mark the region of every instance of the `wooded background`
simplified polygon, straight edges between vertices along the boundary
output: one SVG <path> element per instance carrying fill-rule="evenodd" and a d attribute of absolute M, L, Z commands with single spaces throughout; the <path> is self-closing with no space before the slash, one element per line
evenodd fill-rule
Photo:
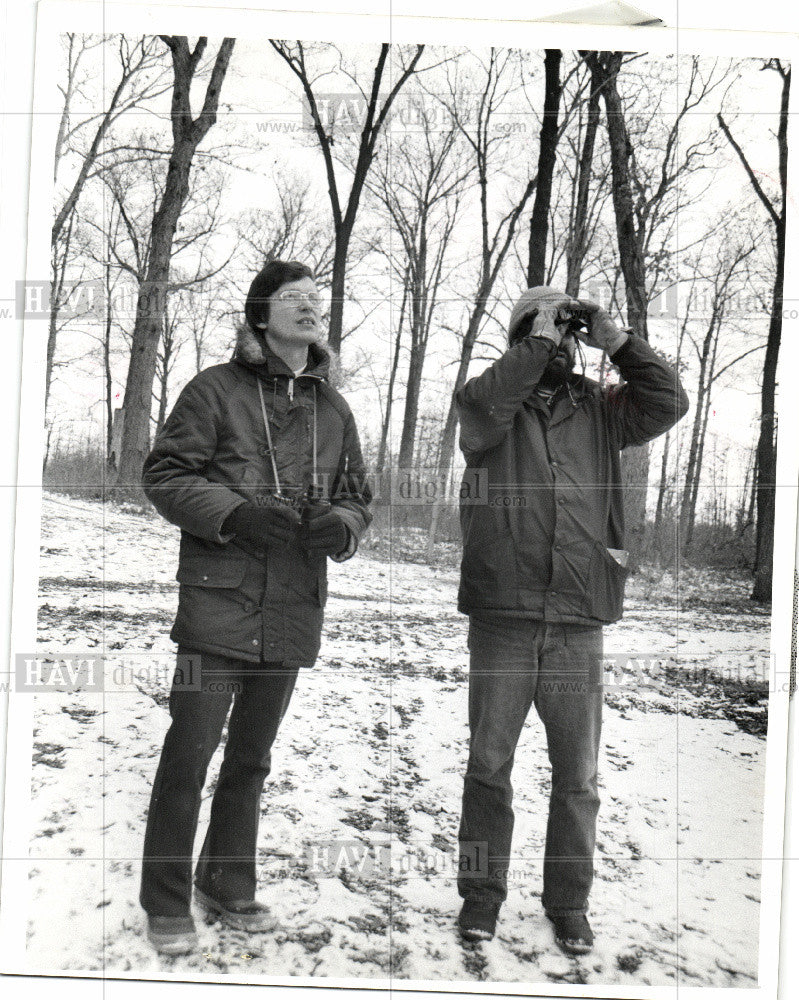
<path fill-rule="evenodd" d="M 137 487 L 143 458 L 181 388 L 198 370 L 229 358 L 249 281 L 270 256 L 309 262 L 325 295 L 329 344 L 339 356 L 337 381 L 355 409 L 370 470 L 377 476 L 405 470 L 437 486 L 436 503 L 378 511 L 376 531 L 417 528 L 432 560 L 437 538 L 457 538 L 457 484 L 461 467 L 452 392 L 503 351 L 509 311 L 524 287 L 547 283 L 598 301 L 677 366 L 692 403 L 688 417 L 656 443 L 625 452 L 627 521 L 634 558 L 672 565 L 682 559 L 752 570 L 754 599 L 770 600 L 777 446 L 775 403 L 783 313 L 789 68 L 783 61 L 609 52 L 404 46 L 65 34 L 62 38 L 58 107 L 54 120 L 54 211 L 49 335 L 47 349 L 45 483 L 114 499 Z M 586 349 L 587 374 L 610 382 L 619 376 L 597 353 Z"/>

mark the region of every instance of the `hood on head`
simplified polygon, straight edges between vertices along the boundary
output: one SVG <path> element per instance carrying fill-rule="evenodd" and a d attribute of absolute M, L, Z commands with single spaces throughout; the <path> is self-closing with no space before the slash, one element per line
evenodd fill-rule
<path fill-rule="evenodd" d="M 254 366 L 265 365 L 270 375 L 280 374 L 291 375 L 291 370 L 285 362 L 269 348 L 263 335 L 255 333 L 247 323 L 239 323 L 236 328 L 236 341 L 233 357 Z M 327 345 L 313 341 L 308 348 L 308 372 L 336 384 L 340 370 L 338 355 Z"/>
<path fill-rule="evenodd" d="M 513 308 L 508 325 L 508 339 L 509 343 L 513 341 L 514 334 L 521 321 L 549 302 L 561 300 L 564 294 L 563 292 L 550 286 L 536 286 L 526 290 L 517 301 Z"/>

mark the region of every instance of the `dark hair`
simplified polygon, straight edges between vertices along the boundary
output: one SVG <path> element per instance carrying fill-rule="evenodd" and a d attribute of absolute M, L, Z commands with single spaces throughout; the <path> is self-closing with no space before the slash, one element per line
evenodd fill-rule
<path fill-rule="evenodd" d="M 251 283 L 247 296 L 244 310 L 246 322 L 255 333 L 259 332 L 259 325 L 268 322 L 269 314 L 269 297 L 277 291 L 284 284 L 300 280 L 307 277 L 316 280 L 311 268 L 299 261 L 285 261 L 274 259 L 267 262 Z"/>

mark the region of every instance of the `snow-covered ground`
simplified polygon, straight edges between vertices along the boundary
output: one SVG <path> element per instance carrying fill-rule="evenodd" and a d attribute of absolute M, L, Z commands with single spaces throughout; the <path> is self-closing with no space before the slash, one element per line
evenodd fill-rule
<path fill-rule="evenodd" d="M 199 919 L 200 950 L 192 956 L 161 958 L 148 945 L 137 897 L 141 846 L 151 784 L 167 722 L 168 673 L 122 691 L 37 696 L 28 957 L 31 968 L 118 971 L 154 979 L 165 972 L 203 975 L 329 977 L 363 980 L 748 986 L 756 983 L 766 692 L 682 671 L 608 685 L 600 767 L 601 803 L 591 917 L 598 939 L 591 955 L 571 960 L 558 951 L 539 901 L 549 770 L 542 729 L 533 713 L 519 745 L 514 771 L 516 821 L 511 889 L 493 942 L 466 946 L 456 934 L 455 848 L 468 737 L 466 619 L 455 611 L 456 570 L 381 560 L 363 553 L 343 566 L 331 565 L 324 648 L 316 668 L 302 672 L 273 752 L 273 770 L 265 789 L 259 847 L 260 895 L 280 918 L 276 932 L 251 937 Z M 104 650 L 108 656 L 170 659 L 174 648 L 167 636 L 176 604 L 177 530 L 156 517 L 48 493 L 43 513 L 39 646 L 41 653 Z M 606 654 L 726 656 L 738 664 L 768 656 L 769 618 L 745 601 L 744 585 L 698 572 L 674 582 L 642 573 L 629 583 L 626 617 L 604 635 Z M 210 766 L 198 836 L 202 838 L 222 749 Z"/>

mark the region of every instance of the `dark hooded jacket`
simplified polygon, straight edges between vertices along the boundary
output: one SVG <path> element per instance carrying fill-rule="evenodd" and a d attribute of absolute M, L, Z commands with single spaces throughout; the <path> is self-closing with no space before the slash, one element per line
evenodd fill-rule
<path fill-rule="evenodd" d="M 624 511 L 620 451 L 629 445 L 642 445 L 668 430 L 686 414 L 690 404 L 675 372 L 642 338 L 632 336 L 611 356 L 625 382 L 609 388 L 574 373 L 569 378 L 569 390 L 557 393 L 552 410 L 535 390 L 556 347 L 551 341 L 527 335 L 480 375 L 468 381 L 456 396 L 461 425 L 460 445 L 468 463 L 460 497 L 463 541 L 459 608 L 463 613 L 500 612 L 552 622 L 594 625 L 614 622 L 622 616 L 627 567 L 624 546 Z"/>
<path fill-rule="evenodd" d="M 233 360 L 203 370 L 185 386 L 155 441 L 143 469 L 143 489 L 161 515 L 181 529 L 178 610 L 170 638 L 193 650 L 207 651 L 251 661 L 283 662 L 287 665 L 312 666 L 318 654 L 327 590 L 327 557 L 308 554 L 297 541 L 265 551 L 247 549 L 221 531 L 225 519 L 239 504 L 276 491 L 258 385 L 261 381 L 281 492 L 298 495 L 315 481 L 347 526 L 350 542 L 337 561 L 350 557 L 372 517 L 367 509 L 371 499 L 356 426 L 348 404 L 328 382 L 330 355 L 321 345 L 310 345 L 308 368 L 298 377 L 247 327 L 239 327 Z"/>

